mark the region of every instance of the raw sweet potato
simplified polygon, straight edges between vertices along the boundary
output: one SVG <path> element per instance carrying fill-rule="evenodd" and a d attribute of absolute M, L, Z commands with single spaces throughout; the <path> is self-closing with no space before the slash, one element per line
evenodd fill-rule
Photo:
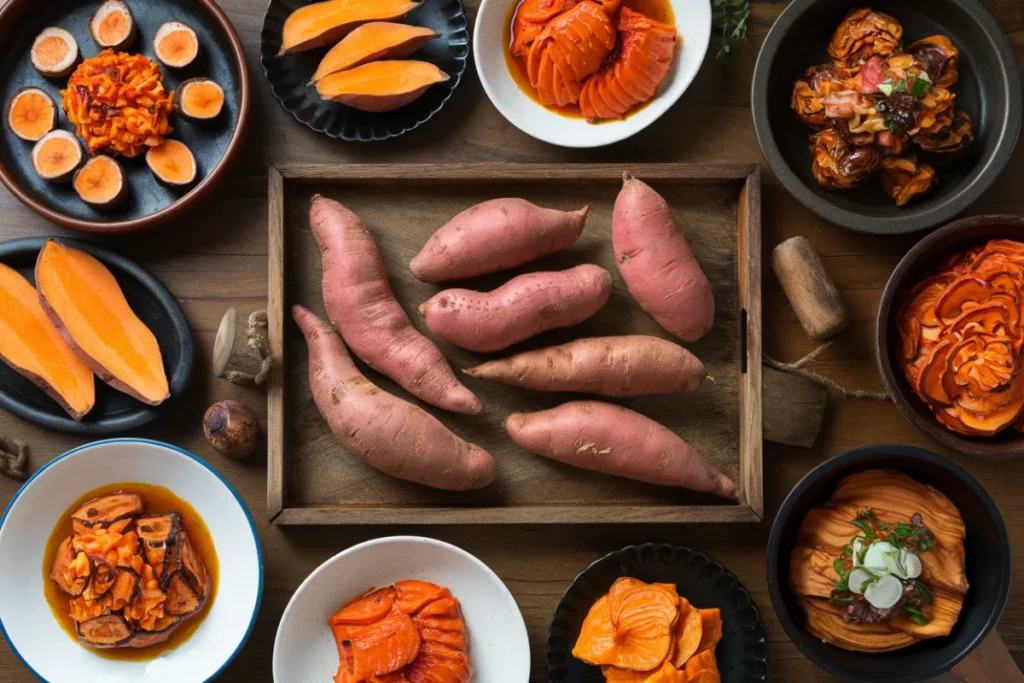
<path fill-rule="evenodd" d="M 613 211 L 612 238 L 616 264 L 633 297 L 663 328 L 683 341 L 694 342 L 710 330 L 714 321 L 714 301 L 710 284 L 664 199 L 646 183 L 625 174 L 623 187 L 618 196 Z"/>
<path fill-rule="evenodd" d="M 419 311 L 425 318 L 428 328 L 439 337 L 468 350 L 484 353 L 494 352 L 547 330 L 575 325 L 592 316 L 606 303 L 611 293 L 611 276 L 604 268 L 591 264 L 585 264 L 565 271 L 522 274 L 490 293 L 461 289 L 444 290 L 420 306 Z"/>
<path fill-rule="evenodd" d="M 193 63 L 198 56 L 200 48 L 199 39 L 194 29 L 185 23 L 178 21 L 167 21 L 158 28 L 153 40 L 153 46 L 154 54 L 161 63 L 172 69 L 182 69 Z"/>
<path fill-rule="evenodd" d="M 696 389 L 707 376 L 704 366 L 698 358 L 677 344 L 653 336 L 635 335 L 581 339 L 557 346 L 528 351 L 503 359 L 490 361 L 464 371 L 468 376 L 541 391 L 569 391 L 621 397 L 684 392 Z"/>
<path fill-rule="evenodd" d="M 578 239 L 584 227 L 590 206 L 571 212 L 542 208 L 523 199 L 509 198 L 485 201 L 458 214 L 435 233 L 409 264 L 414 277 L 424 282 L 436 283 L 469 278 L 519 266 L 569 247 Z"/>
<path fill-rule="evenodd" d="M 317 91 L 323 99 L 330 100 L 367 112 L 386 112 L 401 108 L 419 98 L 432 86 L 450 79 L 449 75 L 431 63 L 412 60 L 391 60 L 387 61 L 372 62 L 327 76 L 316 83 Z"/>
<path fill-rule="evenodd" d="M 21 274 L 5 265 L 0 264 L 0 359 L 41 388 L 77 420 L 89 412 L 95 403 L 95 384 L 93 374 L 82 362 L 62 337 L 41 306 L 38 293 Z"/>
<path fill-rule="evenodd" d="M 439 35 L 434 30 L 424 27 L 381 21 L 364 24 L 352 31 L 328 52 L 320 63 L 311 80 L 316 82 L 329 75 L 355 67 L 368 62 L 393 59 L 403 59 L 415 53 L 423 44 Z"/>
<path fill-rule="evenodd" d="M 48 240 L 38 256 L 35 277 L 42 305 L 58 330 L 87 366 L 112 387 L 150 405 L 158 405 L 168 398 L 170 393 L 160 348 L 154 335 L 131 309 L 112 273 L 100 262 L 87 253 Z"/>
<path fill-rule="evenodd" d="M 443 409 L 468 414 L 478 413 L 481 409 L 480 400 L 459 382 L 440 350 L 414 327 L 392 291 L 384 265 L 374 239 L 357 215 L 336 201 L 315 196 L 310 209 L 310 225 L 321 252 L 323 275 L 323 296 L 328 316 L 354 354 L 373 368 L 395 381 L 417 398 Z"/>
<path fill-rule="evenodd" d="M 650 483 L 690 489 L 735 498 L 735 486 L 731 480 L 708 464 L 696 451 L 668 429 L 648 418 L 620 406 L 594 401 L 573 401 L 549 410 L 530 413 L 512 413 L 505 422 L 506 431 L 515 442 L 528 451 L 572 465 Z"/>
<path fill-rule="evenodd" d="M 357 26 L 373 21 L 388 21 L 398 19 L 419 6 L 419 2 L 408 0 L 327 0 L 322 2 L 306 5 L 292 12 L 286 20 L 283 29 L 280 55 L 317 48 L 338 41 Z"/>
<path fill-rule="evenodd" d="M 416 406 L 382 391 L 358 372 L 340 338 L 329 325 L 301 306 L 294 306 L 293 315 L 309 346 L 310 385 L 317 405 L 339 443 L 350 452 L 386 474 L 444 490 L 465 490 L 481 488 L 489 484 L 494 477 L 494 461 L 486 451 L 459 438 L 435 418 Z"/>

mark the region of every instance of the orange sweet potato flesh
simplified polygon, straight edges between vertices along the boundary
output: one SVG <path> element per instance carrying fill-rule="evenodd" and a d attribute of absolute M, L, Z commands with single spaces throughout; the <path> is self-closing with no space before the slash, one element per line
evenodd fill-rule
<path fill-rule="evenodd" d="M 40 139 L 55 127 L 58 117 L 56 107 L 52 99 L 42 90 L 38 88 L 23 88 L 13 95 L 8 105 L 7 114 L 7 126 L 21 139 L 34 142 Z"/>
<path fill-rule="evenodd" d="M 580 84 L 601 67 L 602 62 L 616 44 L 616 32 L 609 17 L 597 3 L 590 0 L 584 0 L 574 7 L 551 20 L 533 42 L 526 60 L 527 71 L 531 84 L 536 90 L 540 101 L 549 106 L 565 106 L 577 103 L 580 93 Z"/>
<path fill-rule="evenodd" d="M 91 410 L 95 402 L 95 384 L 92 371 L 81 361 L 57 329 L 41 305 L 38 292 L 21 274 L 5 265 L 0 264 L 0 356 L 9 366 L 33 382 L 64 408 L 72 418 L 79 420 Z"/>
<path fill-rule="evenodd" d="M 419 653 L 421 640 L 415 625 L 409 616 L 399 613 L 349 631 L 346 637 L 337 641 L 340 660 L 338 679 L 343 680 L 362 681 L 373 676 L 391 673 L 411 663 Z"/>
<path fill-rule="evenodd" d="M 411 55 L 428 41 L 438 36 L 434 30 L 425 27 L 389 22 L 372 22 L 358 27 L 344 38 L 327 53 L 319 65 L 311 80 L 315 82 L 329 75 L 373 61 L 403 59 Z"/>
<path fill-rule="evenodd" d="M 673 634 L 674 645 L 670 659 L 673 665 L 680 668 L 700 649 L 703 633 L 703 621 L 700 611 L 691 605 L 686 598 L 680 597 L 679 602 L 680 615 Z"/>
<path fill-rule="evenodd" d="M 720 683 L 721 679 L 715 655 L 712 650 L 706 650 L 695 655 L 688 660 L 685 665 L 685 683 Z"/>
<path fill-rule="evenodd" d="M 327 0 L 299 8 L 288 17 L 283 27 L 281 55 L 317 48 L 339 40 L 357 26 L 373 21 L 388 21 L 398 19 L 416 8 L 421 3 L 408 0 Z"/>
<path fill-rule="evenodd" d="M 398 581 L 394 586 L 397 607 L 404 613 L 412 615 L 419 612 L 430 603 L 441 599 L 451 597 L 450 591 L 446 588 L 428 582 L 415 580 Z"/>
<path fill-rule="evenodd" d="M 147 404 L 158 405 L 170 396 L 169 387 L 158 342 L 153 334 L 131 309 L 112 273 L 100 262 L 88 254 L 49 240 L 40 252 L 36 265 L 36 281 L 43 307 L 58 330 L 87 366 L 105 382 Z"/>
<path fill-rule="evenodd" d="M 195 158 L 190 149 L 183 143 L 177 140 L 165 140 L 161 145 L 149 148 L 145 157 L 147 165 L 160 182 L 174 186 L 182 186 L 190 184 L 196 179 L 197 169 Z"/>
<path fill-rule="evenodd" d="M 362 625 L 369 624 L 384 618 L 391 612 L 394 605 L 396 596 L 395 589 L 391 587 L 374 591 L 344 606 L 332 615 L 327 622 L 331 625 L 348 625 L 357 624 Z"/>
<path fill-rule="evenodd" d="M 367 112 L 387 112 L 403 107 L 417 99 L 433 85 L 449 80 L 450 76 L 431 63 L 413 60 L 391 60 L 387 61 L 372 62 L 327 76 L 316 83 L 317 91 L 323 99 L 330 100 Z"/>

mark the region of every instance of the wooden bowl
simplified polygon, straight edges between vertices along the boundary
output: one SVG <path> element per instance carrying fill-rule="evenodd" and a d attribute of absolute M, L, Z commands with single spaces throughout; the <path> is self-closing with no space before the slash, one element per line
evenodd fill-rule
<path fill-rule="evenodd" d="M 995 238 L 1009 238 L 1024 242 L 1024 217 L 1004 215 L 985 215 L 961 219 L 949 224 L 925 237 L 906 254 L 894 270 L 886 286 L 879 306 L 876 334 L 877 359 L 884 384 L 895 405 L 913 426 L 940 446 L 960 454 L 989 459 L 1014 459 L 1024 457 L 1024 435 L 1011 428 L 991 437 L 970 437 L 953 432 L 938 422 L 930 410 L 912 390 L 898 361 L 901 344 L 894 319 L 895 312 L 901 298 L 941 256 L 968 249 Z"/>
<path fill-rule="evenodd" d="M 141 231 L 176 216 L 210 193 L 237 152 L 247 126 L 250 94 L 247 68 L 242 44 L 225 14 L 213 0 L 126 0 L 138 27 L 138 36 L 125 51 L 153 58 L 152 40 L 159 26 L 170 19 L 186 22 L 197 32 L 201 50 L 195 62 L 181 71 L 161 67 L 167 87 L 176 90 L 184 80 L 198 76 L 211 77 L 223 87 L 226 96 L 224 109 L 216 120 L 194 124 L 175 114 L 170 118 L 174 131 L 169 137 L 185 142 L 196 156 L 199 182 L 180 191 L 159 185 L 141 156 L 120 160 L 128 178 L 129 196 L 119 208 L 107 210 L 93 208 L 82 202 L 70 184 L 47 183 L 36 174 L 31 165 L 31 144 L 16 137 L 4 123 L 0 123 L 0 180 L 21 202 L 51 221 L 76 230 L 108 234 Z M 60 92 L 68 78 L 46 78 L 36 72 L 29 60 L 30 45 L 39 31 L 48 26 L 59 26 L 73 33 L 83 58 L 95 56 L 100 50 L 90 34 L 88 22 L 102 0 L 52 0 L 42 9 L 38 0 L 10 0 L 0 11 L 0 44 L 5 45 L 0 55 L 0 106 L 5 106 L 15 91 L 28 85 L 43 88 L 60 107 Z M 68 130 L 73 128 L 62 112 L 56 126 Z"/>

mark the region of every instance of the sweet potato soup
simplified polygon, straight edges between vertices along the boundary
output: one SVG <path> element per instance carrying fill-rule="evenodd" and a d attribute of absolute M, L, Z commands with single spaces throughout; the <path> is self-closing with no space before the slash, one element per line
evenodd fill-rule
<path fill-rule="evenodd" d="M 219 580 L 219 565 L 216 551 L 208 529 L 194 507 L 166 488 L 150 484 L 128 482 L 111 484 L 85 493 L 68 507 L 51 533 L 44 555 L 42 567 L 45 596 L 54 616 L 70 637 L 98 655 L 112 659 L 136 661 L 153 659 L 185 642 L 202 623 L 215 599 Z M 136 645 L 93 646 L 79 638 L 78 624 L 72 616 L 74 598 L 58 586 L 51 576 L 55 561 L 65 541 L 81 528 L 80 523 L 73 520 L 73 514 L 87 502 L 117 493 L 122 492 L 140 497 L 144 504 L 144 512 L 136 518 L 135 526 L 141 533 L 143 520 L 175 515 L 181 532 L 187 532 L 187 541 L 205 566 L 208 575 L 203 600 L 194 612 L 183 617 L 166 639 L 144 647 Z M 151 633 L 138 632 L 143 636 L 156 640 Z M 177 554 L 180 563 L 180 550 Z"/>
<path fill-rule="evenodd" d="M 505 59 L 509 72 L 521 90 L 534 101 L 548 109 L 568 118 L 587 118 L 579 102 L 562 104 L 545 102 L 545 98 L 531 82 L 526 55 L 519 43 L 524 39 L 516 37 L 516 23 L 521 10 L 529 11 L 529 4 L 546 8 L 554 17 L 559 7 L 570 7 L 578 3 L 573 0 L 521 0 L 512 5 L 504 25 Z M 618 0 L 600 0 L 600 4 L 606 7 L 623 8 L 636 12 L 646 18 L 670 27 L 675 27 L 675 17 L 669 0 L 623 0 L 620 7 Z M 596 75 L 610 69 L 622 53 L 623 31 L 616 34 L 616 46 L 604 55 L 599 55 L 602 64 Z M 654 99 L 652 92 L 650 97 L 636 104 L 618 117 L 594 119 L 593 123 L 623 118 L 639 111 Z M 683 42 L 682 37 L 678 35 L 670 64 Z"/>

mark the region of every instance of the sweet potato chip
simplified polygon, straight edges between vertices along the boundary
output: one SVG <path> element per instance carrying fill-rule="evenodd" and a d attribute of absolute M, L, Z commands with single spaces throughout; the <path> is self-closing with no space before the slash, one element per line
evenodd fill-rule
<path fill-rule="evenodd" d="M 674 640 L 674 645 L 670 661 L 675 667 L 682 668 L 690 657 L 698 651 L 701 643 L 703 631 L 703 624 L 700 611 L 691 605 L 686 598 L 679 597 L 679 617 L 676 624 L 673 636 Z"/>
<path fill-rule="evenodd" d="M 720 683 L 721 680 L 716 658 L 713 650 L 705 650 L 691 657 L 686 663 L 684 671 L 685 673 L 685 683 Z"/>

